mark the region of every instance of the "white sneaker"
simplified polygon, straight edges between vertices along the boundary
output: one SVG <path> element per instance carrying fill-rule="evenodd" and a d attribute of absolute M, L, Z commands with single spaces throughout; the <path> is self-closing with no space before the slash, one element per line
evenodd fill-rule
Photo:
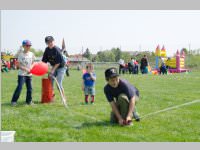
<path fill-rule="evenodd" d="M 17 102 L 11 102 L 11 106 L 13 106 L 13 107 L 17 105 Z"/>

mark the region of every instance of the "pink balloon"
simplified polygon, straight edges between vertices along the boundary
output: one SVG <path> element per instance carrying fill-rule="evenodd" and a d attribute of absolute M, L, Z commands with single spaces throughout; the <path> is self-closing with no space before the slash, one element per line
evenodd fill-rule
<path fill-rule="evenodd" d="M 32 73 L 32 74 L 37 76 L 41 76 L 47 73 L 48 71 L 48 65 L 46 63 L 42 62 L 36 62 L 35 64 L 34 62 L 32 69 L 31 68 L 30 73 Z"/>

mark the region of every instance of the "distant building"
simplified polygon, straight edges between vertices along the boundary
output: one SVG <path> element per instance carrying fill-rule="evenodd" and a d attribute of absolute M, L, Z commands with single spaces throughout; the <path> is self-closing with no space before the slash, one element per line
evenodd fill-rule
<path fill-rule="evenodd" d="M 86 63 L 91 61 L 86 58 L 81 56 L 83 55 L 78 54 L 76 55 L 70 55 L 68 59 L 69 59 L 70 65 L 71 66 L 77 66 L 75 65 Z"/>
<path fill-rule="evenodd" d="M 68 57 L 70 65 L 71 66 L 75 66 L 80 65 L 84 63 L 90 62 L 90 60 L 86 59 L 88 58 L 82 57 L 83 56 L 78 54 L 76 55 L 71 55 Z M 42 59 L 42 57 L 37 57 L 35 61 L 41 61 Z"/>

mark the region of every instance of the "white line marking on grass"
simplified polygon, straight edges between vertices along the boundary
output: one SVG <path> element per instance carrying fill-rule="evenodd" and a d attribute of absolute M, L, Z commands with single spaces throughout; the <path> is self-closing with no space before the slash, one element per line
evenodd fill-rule
<path fill-rule="evenodd" d="M 79 113 L 72 110 L 71 109 L 69 110 L 69 109 L 68 107 L 69 112 L 70 110 L 71 114 L 73 113 L 74 116 L 74 114 L 77 115 L 81 116 L 85 118 L 89 118 L 91 120 L 98 122 L 104 122 L 104 121 L 91 116 L 82 114 L 83 113 Z M 72 126 L 76 128 L 80 127 L 85 123 L 83 122 L 81 123 L 77 123 Z"/>
<path fill-rule="evenodd" d="M 190 105 L 196 103 L 200 102 L 200 98 L 199 100 L 194 100 L 190 102 L 185 103 L 178 105 L 166 108 L 158 111 L 147 114 L 139 118 L 145 118 L 149 116 L 154 115 L 159 113 L 168 111 L 174 109 L 180 108 L 181 107 Z M 66 109 L 69 110 L 71 113 L 79 115 L 79 116 L 83 116 L 84 118 L 88 118 L 92 120 L 100 122 L 105 122 L 102 120 L 98 119 L 95 117 L 94 117 L 87 115 L 77 112 L 76 112 L 69 108 Z"/>
<path fill-rule="evenodd" d="M 166 108 L 165 109 L 150 113 L 145 115 L 139 118 L 143 118 L 153 115 L 163 112 L 165 112 L 169 110 L 176 109 L 181 107 L 190 105 L 196 103 L 200 102 L 200 100 L 194 100 L 190 102 L 189 102 L 174 106 Z"/>
<path fill-rule="evenodd" d="M 103 122 L 104 121 L 91 116 L 80 113 L 72 111 L 74 112 L 72 113 L 78 114 L 76 115 L 82 116 L 86 118 L 88 118 L 99 122 Z"/>
<path fill-rule="evenodd" d="M 95 117 L 94 117 L 80 113 L 76 112 L 69 108 L 65 108 L 70 111 L 71 115 L 72 113 L 75 114 L 76 114 L 83 117 L 91 119 L 96 121 L 103 122 L 103 120 L 98 119 Z"/>

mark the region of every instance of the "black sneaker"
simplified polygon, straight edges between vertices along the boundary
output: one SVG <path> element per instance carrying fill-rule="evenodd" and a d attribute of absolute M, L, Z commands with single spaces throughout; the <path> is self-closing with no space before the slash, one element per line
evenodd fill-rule
<path fill-rule="evenodd" d="M 138 113 L 137 112 L 133 112 L 133 117 L 134 117 L 136 121 L 140 121 L 140 118 Z"/>
<path fill-rule="evenodd" d="M 11 102 L 11 106 L 13 106 L 13 107 L 17 105 L 17 102 Z"/>

